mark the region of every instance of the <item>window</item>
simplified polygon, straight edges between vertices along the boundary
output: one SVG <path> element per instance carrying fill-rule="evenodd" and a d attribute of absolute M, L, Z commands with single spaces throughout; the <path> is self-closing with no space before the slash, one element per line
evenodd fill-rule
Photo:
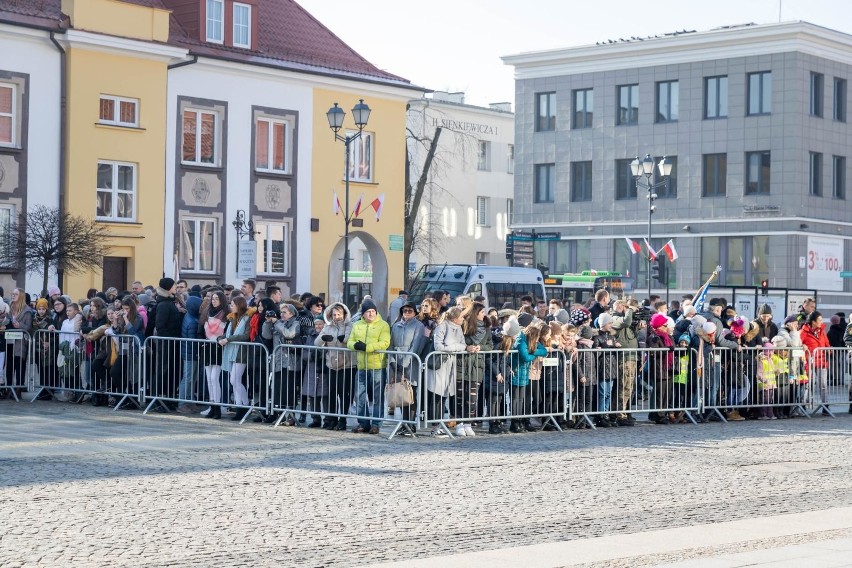
<path fill-rule="evenodd" d="M 257 234 L 257 270 L 259 274 L 289 275 L 289 252 L 288 241 L 290 232 L 288 223 L 255 223 Z"/>
<path fill-rule="evenodd" d="M 489 226 L 488 217 L 488 198 L 484 197 L 478 196 L 476 200 L 476 226 Z"/>
<path fill-rule="evenodd" d="M 289 146 L 289 130 L 287 121 L 266 118 L 258 118 L 256 122 L 255 165 L 256 170 L 280 173 L 290 173 L 291 169 L 289 157 L 287 153 Z"/>
<path fill-rule="evenodd" d="M 536 114 L 537 118 L 536 125 L 536 131 L 550 131 L 555 130 L 556 111 L 555 102 L 555 93 L 551 92 L 547 93 L 538 93 L 536 96 Z"/>
<path fill-rule="evenodd" d="M 618 87 L 618 99 L 617 120 L 617 125 L 630 125 L 638 123 L 638 85 L 622 85 Z"/>
<path fill-rule="evenodd" d="M 723 153 L 720 154 L 703 154 L 702 190 L 703 197 L 711 197 L 726 196 L 727 155 Z"/>
<path fill-rule="evenodd" d="M 122 221 L 133 221 L 136 217 L 136 165 L 131 163 L 107 161 L 99 161 L 97 165 L 97 193 L 96 216 L 97 220 Z"/>
<path fill-rule="evenodd" d="M 658 82 L 656 86 L 656 117 L 655 121 L 659 123 L 677 121 L 679 117 L 679 81 L 666 81 L 664 82 Z"/>
<path fill-rule="evenodd" d="M 616 182 L 616 199 L 634 199 L 637 197 L 636 184 L 630 166 L 632 159 L 624 159 L 620 160 L 616 160 L 615 166 Z"/>
<path fill-rule="evenodd" d="M 100 102 L 99 122 L 105 124 L 111 124 L 123 126 L 138 127 L 138 116 L 137 112 L 139 100 L 134 99 L 110 96 L 106 95 L 100 95 Z"/>
<path fill-rule="evenodd" d="M 534 203 L 553 203 L 554 199 L 554 186 L 553 188 L 555 164 L 535 164 L 534 199 Z"/>
<path fill-rule="evenodd" d="M 513 219 L 513 199 L 510 198 L 506 200 L 506 212 L 507 226 L 511 224 Z"/>
<path fill-rule="evenodd" d="M 6 236 L 10 234 L 13 222 L 16 214 L 14 205 L 4 204 L 0 206 L 0 235 Z M 13 263 L 12 251 L 6 248 L 9 244 L 4 237 L 0 242 L 0 254 L 0 266 L 6 266 Z"/>
<path fill-rule="evenodd" d="M 705 119 L 723 118 L 728 116 L 728 76 L 717 76 L 715 77 L 706 77 L 705 82 L 704 105 L 704 115 Z"/>
<path fill-rule="evenodd" d="M 770 194 L 770 151 L 746 152 L 746 180 L 745 195 Z"/>
<path fill-rule="evenodd" d="M 490 171 L 490 142 L 480 140 L 478 143 L 478 152 L 477 169 L 480 171 Z"/>
<path fill-rule="evenodd" d="M 812 116 L 819 117 L 823 117 L 823 92 L 824 76 L 821 74 L 812 72 L 810 75 L 810 100 L 809 111 Z"/>
<path fill-rule="evenodd" d="M 832 178 L 833 182 L 833 197 L 837 199 L 845 199 L 845 188 L 846 166 L 846 158 L 841 156 L 833 156 L 833 174 Z"/>
<path fill-rule="evenodd" d="M 842 122 L 846 122 L 846 107 L 847 83 L 845 79 L 835 78 L 834 81 L 834 97 L 833 118 L 838 121 Z"/>
<path fill-rule="evenodd" d="M 234 3 L 233 8 L 233 46 L 251 49 L 251 6 L 246 4 Z"/>
<path fill-rule="evenodd" d="M 370 256 L 369 251 L 365 250 L 360 250 L 360 267 L 361 271 L 368 272 L 372 272 L 372 265 Z"/>
<path fill-rule="evenodd" d="M 490 256 L 488 252 L 476 252 L 476 264 L 482 265 L 486 265 L 490 264 L 489 261 L 489 256 Z"/>
<path fill-rule="evenodd" d="M 747 115 L 769 114 L 771 110 L 772 80 L 771 72 L 759 72 L 748 74 L 748 88 Z"/>
<path fill-rule="evenodd" d="M 815 196 L 822 196 L 822 153 L 809 152 L 809 194 Z"/>
<path fill-rule="evenodd" d="M 216 232 L 216 220 L 212 218 L 183 218 L 181 222 L 180 263 L 181 270 L 195 272 L 214 272 L 217 245 Z"/>
<path fill-rule="evenodd" d="M 574 129 L 591 128 L 593 125 L 594 98 L 592 89 L 584 89 L 582 90 L 575 90 L 573 98 L 574 102 L 574 120 L 572 125 Z"/>
<path fill-rule="evenodd" d="M 206 39 L 211 42 L 218 43 L 223 43 L 224 29 L 224 0 L 206 0 Z"/>
<path fill-rule="evenodd" d="M 718 276 L 718 286 L 760 286 L 760 282 L 769 277 L 769 236 L 754 236 L 752 237 L 701 237 L 701 279 L 705 282 L 709 278 L 717 265 L 722 266 L 722 271 Z M 743 260 L 750 259 L 749 263 Z"/>
<path fill-rule="evenodd" d="M 362 130 L 360 137 L 353 141 L 350 145 L 350 156 L 349 175 L 351 180 L 370 182 L 373 180 L 372 171 L 373 143 L 372 142 L 373 134 Z M 346 135 L 351 137 L 357 133 L 353 131 L 348 131 Z"/>
<path fill-rule="evenodd" d="M 218 165 L 218 150 L 219 140 L 218 115 L 210 111 L 187 109 L 183 113 L 182 163 L 201 165 Z"/>
<path fill-rule="evenodd" d="M 15 85 L 6 83 L 0 83 L 0 145 L 5 146 L 15 146 L 16 142 L 16 131 L 17 127 L 16 120 L 16 94 L 17 90 Z"/>
<path fill-rule="evenodd" d="M 512 174 L 514 173 L 514 166 L 515 158 L 514 145 L 509 143 L 507 153 L 507 173 Z"/>
<path fill-rule="evenodd" d="M 571 201 L 579 202 L 592 200 L 592 161 L 586 161 L 584 162 L 575 162 L 571 163 Z"/>
<path fill-rule="evenodd" d="M 659 198 L 677 198 L 677 156 L 666 156 L 666 160 L 672 164 L 671 171 L 667 183 L 664 183 L 654 190 Z M 654 158 L 655 165 L 654 172 L 654 176 L 659 176 L 659 169 L 657 165 L 663 159 L 662 155 Z M 654 184 L 664 180 L 660 179 L 655 179 Z"/>

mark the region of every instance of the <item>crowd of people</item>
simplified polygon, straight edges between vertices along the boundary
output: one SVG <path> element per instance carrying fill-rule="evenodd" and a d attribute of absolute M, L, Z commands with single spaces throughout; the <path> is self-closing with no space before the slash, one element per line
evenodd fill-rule
<path fill-rule="evenodd" d="M 711 420 L 769 419 L 794 417 L 811 391 L 825 404 L 831 378 L 847 374 L 847 360 L 826 356 L 820 347 L 852 347 L 852 327 L 839 312 L 826 325 L 812 298 L 804 302 L 800 312 L 775 325 L 769 305 L 761 305 L 754 321 L 742 316 L 722 298 L 709 299 L 705 306 L 693 306 L 691 295 L 669 305 L 655 296 L 640 304 L 632 298 L 611 302 L 608 291 L 600 289 L 586 306 L 523 296 L 517 305 L 487 306 L 483 297 L 457 296 L 452 306 L 448 292 L 438 291 L 415 306 L 403 290 L 383 318 L 373 300 L 366 296 L 354 315 L 346 305 L 307 293 L 286 298 L 272 281 L 261 290 L 253 279 L 239 286 L 194 285 L 164 277 L 155 288 L 135 281 L 129 290 L 90 290 L 86 298 L 75 302 L 56 287 L 34 301 L 21 289 L 11 291 L 8 304 L 0 299 L 0 331 L 7 335 L 5 351 L 0 352 L 4 397 L 22 395 L 29 365 L 38 376 L 39 397 L 104 405 L 133 404 L 133 398 L 119 395 L 138 392 L 144 356 L 148 371 L 146 396 L 159 400 L 158 409 L 221 419 L 226 408 L 240 421 L 251 408 L 262 410 L 253 420 L 344 431 L 354 416 L 353 432 L 378 434 L 386 411 L 385 388 L 389 383 L 410 386 L 410 397 L 397 405 L 403 420 L 415 422 L 421 407 L 434 435 L 473 436 L 481 428 L 496 434 L 572 428 L 633 426 L 637 409 L 650 410 L 648 417 L 658 424 Z M 701 397 L 705 413 L 689 415 L 685 409 L 698 408 Z"/>

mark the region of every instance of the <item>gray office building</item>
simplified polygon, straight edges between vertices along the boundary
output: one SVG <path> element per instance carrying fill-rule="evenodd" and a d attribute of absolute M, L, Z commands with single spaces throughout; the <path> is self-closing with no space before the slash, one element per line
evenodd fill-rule
<path fill-rule="evenodd" d="M 657 249 L 671 240 L 679 258 L 669 265 L 669 283 L 674 296 L 694 290 L 720 265 L 719 286 L 759 287 L 765 279 L 771 289 L 818 290 L 821 308 L 848 308 L 852 305 L 852 279 L 843 277 L 851 268 L 852 207 L 847 192 L 852 143 L 848 112 L 848 81 L 852 73 L 852 36 L 801 21 L 775 24 L 732 26 L 700 32 L 683 32 L 507 56 L 504 62 L 515 67 L 516 89 L 514 210 L 511 228 L 517 231 L 560 231 L 561 241 L 535 243 L 535 263 L 546 265 L 551 273 L 577 272 L 586 269 L 617 270 L 635 277 L 639 297 L 646 296 L 648 265 L 642 254 L 632 254 L 625 236 L 641 244 L 648 234 L 648 177 L 634 177 L 629 163 L 650 154 L 656 164 L 664 157 L 672 164 L 671 175 L 664 181 L 656 168 L 649 182 L 653 184 L 652 247 Z M 665 287 L 654 280 L 654 293 Z"/>

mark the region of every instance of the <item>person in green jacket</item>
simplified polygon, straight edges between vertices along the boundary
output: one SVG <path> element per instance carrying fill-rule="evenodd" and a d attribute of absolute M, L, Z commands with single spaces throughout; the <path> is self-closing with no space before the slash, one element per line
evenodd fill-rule
<path fill-rule="evenodd" d="M 390 342 L 390 327 L 380 316 L 372 299 L 365 299 L 360 308 L 361 318 L 353 324 L 347 347 L 356 351 L 357 374 L 356 383 L 356 413 L 358 417 L 358 425 L 352 432 L 357 433 L 367 432 L 378 435 L 381 424 L 381 418 L 385 408 L 384 395 L 386 364 L 386 355 L 382 352 L 388 349 Z M 372 424 L 367 413 L 368 390 L 373 404 L 372 409 Z"/>

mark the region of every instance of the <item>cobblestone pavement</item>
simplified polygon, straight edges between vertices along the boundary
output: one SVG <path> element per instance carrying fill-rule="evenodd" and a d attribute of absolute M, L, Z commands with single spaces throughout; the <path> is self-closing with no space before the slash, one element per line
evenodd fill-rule
<path fill-rule="evenodd" d="M 729 424 L 677 425 L 493 436 L 483 434 L 471 439 L 386 439 L 374 436 L 217 421 L 174 415 L 153 415 L 53 402 L 0 404 L 0 566 L 182 566 L 217 565 L 349 566 L 658 529 L 852 505 L 852 416 Z"/>

